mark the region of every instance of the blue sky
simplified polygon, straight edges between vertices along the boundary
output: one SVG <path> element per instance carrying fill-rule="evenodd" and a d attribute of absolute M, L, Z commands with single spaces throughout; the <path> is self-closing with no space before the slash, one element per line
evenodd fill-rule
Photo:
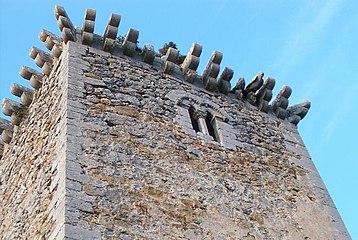
<path fill-rule="evenodd" d="M 293 88 L 290 104 L 307 99 L 313 103 L 308 115 L 299 125 L 299 130 L 308 149 L 353 239 L 358 239 L 358 190 L 358 153 L 357 128 L 358 114 L 358 80 L 355 72 L 358 68 L 358 0 L 253 0 L 249 1 L 231 0 L 195 0 L 168 1 L 162 0 L 145 1 L 133 0 L 79 1 L 51 0 L 0 0 L 0 97 L 10 97 L 9 89 L 12 82 L 27 84 L 18 74 L 20 67 L 25 65 L 36 68 L 28 53 L 33 45 L 44 48 L 37 36 L 42 28 L 60 34 L 53 12 L 55 4 L 64 5 L 74 25 L 81 26 L 86 8 L 97 8 L 95 33 L 102 34 L 111 13 L 119 13 L 122 17 L 119 34 L 124 35 L 130 27 L 140 30 L 139 44 L 152 43 L 157 50 L 166 42 L 174 40 L 182 54 L 186 54 L 193 41 L 203 45 L 203 52 L 199 69 L 201 72 L 213 50 L 218 50 L 224 53 L 222 65 L 234 69 L 235 73 L 232 84 L 242 75 L 248 81 L 260 71 L 276 79 L 276 93 L 283 83 Z"/>

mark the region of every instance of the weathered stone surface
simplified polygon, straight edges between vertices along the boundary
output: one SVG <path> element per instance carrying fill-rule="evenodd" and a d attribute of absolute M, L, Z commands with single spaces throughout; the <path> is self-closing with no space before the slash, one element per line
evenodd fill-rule
<path fill-rule="evenodd" d="M 202 52 L 202 46 L 196 43 L 193 43 L 191 48 L 186 56 L 183 63 L 182 62 L 181 66 L 185 74 L 188 70 L 191 70 L 196 71 L 199 65 L 201 52 Z"/>
<path fill-rule="evenodd" d="M 296 126 L 267 113 L 257 111 L 257 107 L 240 100 L 245 94 L 268 101 L 272 88 L 266 84 L 264 90 L 260 91 L 262 76 L 258 76 L 244 91 L 244 80 L 235 88 L 235 94 L 242 95 L 237 99 L 200 89 L 172 76 L 163 73 L 140 61 L 121 55 L 115 56 L 93 48 L 65 41 L 64 49 L 54 69 L 38 91 L 29 109 L 29 116 L 15 128 L 10 144 L 0 149 L 3 153 L 0 163 L 0 195 L 4 196 L 0 208 L 0 237 L 6 239 L 201 239 L 350 239 L 342 221 L 299 136 Z M 206 89 L 213 91 L 218 87 L 216 79 L 219 72 L 222 53 L 214 52 L 204 73 Z M 106 51 L 113 50 L 109 44 L 114 44 L 120 17 L 113 16 L 109 21 L 105 35 L 104 47 Z M 200 117 L 201 131 L 195 132 L 187 106 L 197 107 L 203 113 Z M 284 89 L 274 103 L 274 110 L 287 108 L 289 93 Z M 63 8 L 57 8 L 56 12 L 62 28 L 71 30 L 71 24 Z M 169 52 L 165 60 L 173 65 L 176 54 Z M 24 68 L 23 74 L 27 79 L 35 74 Z M 225 74 L 221 80 L 228 81 L 230 74 Z M 201 55 L 194 47 L 192 56 Z M 210 125 L 218 137 L 210 133 Z M 227 88 L 222 88 L 222 92 L 227 93 Z M 298 116 L 304 113 L 294 112 Z"/>
<path fill-rule="evenodd" d="M 57 174 L 62 172 L 59 164 L 52 168 L 52 163 L 61 162 L 65 159 L 61 153 L 61 146 L 64 141 L 65 126 L 63 117 L 65 106 L 63 101 L 65 80 L 64 76 L 66 66 L 64 62 L 58 72 L 44 82 L 29 110 L 28 115 L 14 131 L 7 143 L 10 143 L 5 150 L 0 161 L 0 194 L 1 198 L 0 211 L 0 239 L 50 239 L 59 233 L 64 223 L 64 212 L 60 204 L 63 191 L 61 178 Z M 24 69 L 24 77 L 31 78 L 35 73 Z"/>
<path fill-rule="evenodd" d="M 225 67 L 218 80 L 218 89 L 221 93 L 226 94 L 227 94 L 230 92 L 231 86 L 230 81 L 232 78 L 234 73 L 233 70 L 226 67 Z"/>
<path fill-rule="evenodd" d="M 82 32 L 82 44 L 89 45 L 87 46 L 92 46 L 93 40 L 94 24 L 95 26 L 96 10 L 94 9 L 86 9 L 85 16 L 83 23 Z"/>
<path fill-rule="evenodd" d="M 246 87 L 245 89 L 245 93 L 247 94 L 251 92 L 255 92 L 261 87 L 263 83 L 263 78 L 264 74 L 265 73 L 261 72 L 257 74 L 250 82 Z"/>
<path fill-rule="evenodd" d="M 111 14 L 111 16 L 106 27 L 104 34 L 104 41 L 103 50 L 111 53 L 113 51 L 115 44 L 115 40 L 117 36 L 118 31 L 118 27 L 120 23 L 121 17 L 120 15 L 116 14 Z"/>
<path fill-rule="evenodd" d="M 296 125 L 297 125 L 299 121 L 303 119 L 306 115 L 311 106 L 311 103 L 308 101 L 304 101 L 290 106 L 287 108 L 288 114 L 287 120 L 292 123 Z"/>
<path fill-rule="evenodd" d="M 11 116 L 16 110 L 16 109 L 20 108 L 20 104 L 15 101 L 14 101 L 10 99 L 4 98 L 1 105 L 2 106 L 2 110 L 3 114 L 7 116 Z"/>
<path fill-rule="evenodd" d="M 284 85 L 273 100 L 271 104 L 271 106 L 276 116 L 281 119 L 285 119 L 286 118 L 288 114 L 286 109 L 287 109 L 289 102 L 288 98 L 289 98 L 292 92 L 292 89 L 288 86 Z"/>
<path fill-rule="evenodd" d="M 211 56 L 204 70 L 202 75 L 204 87 L 206 89 L 209 91 L 217 91 L 217 83 L 216 79 L 219 73 L 220 69 L 220 64 L 222 60 L 223 56 L 223 54 L 222 53 L 218 51 L 214 51 Z"/>
<path fill-rule="evenodd" d="M 56 5 L 54 10 L 56 19 L 57 19 L 60 30 L 62 34 L 63 41 L 66 43 L 68 41 L 76 41 L 76 32 L 75 28 L 67 14 L 67 13 L 63 7 L 58 5 Z"/>
<path fill-rule="evenodd" d="M 303 239 L 308 237 L 312 239 L 333 239 L 340 234 L 332 230 L 329 216 L 322 206 L 322 202 L 330 206 L 329 199 L 316 189 L 316 184 L 310 185 L 309 172 L 314 171 L 310 160 L 303 151 L 303 146 L 295 127 L 290 127 L 275 117 L 248 107 L 242 102 L 233 101 L 228 97 L 224 101 L 174 80 L 156 71 L 143 71 L 140 65 L 124 57 L 102 56 L 100 52 L 82 52 L 82 58 L 90 64 L 81 74 L 88 76 L 95 74 L 100 79 L 86 78 L 82 89 L 77 89 L 84 95 L 70 94 L 67 111 L 76 132 L 68 135 L 67 156 L 71 161 L 65 174 L 69 177 L 66 181 L 68 203 L 67 208 L 69 225 L 65 227 L 65 236 L 76 239 L 107 238 L 131 239 L 138 238 L 152 239 L 169 238 L 196 239 L 206 235 L 214 239 L 226 238 L 243 239 L 251 237 L 261 239 Z M 175 97 L 167 93 L 178 90 L 211 103 L 228 114 L 231 120 L 218 126 L 225 140 L 222 144 L 202 135 L 190 132 L 191 126 L 185 108 L 176 108 Z M 71 42 L 69 51 L 78 51 Z M 69 85 L 78 83 L 73 79 L 69 79 Z M 74 59 L 70 57 L 69 64 Z"/>
<path fill-rule="evenodd" d="M 130 28 L 127 33 L 122 45 L 123 49 L 123 53 L 128 56 L 134 56 L 137 47 L 137 43 L 139 35 L 139 31 L 134 29 Z"/>

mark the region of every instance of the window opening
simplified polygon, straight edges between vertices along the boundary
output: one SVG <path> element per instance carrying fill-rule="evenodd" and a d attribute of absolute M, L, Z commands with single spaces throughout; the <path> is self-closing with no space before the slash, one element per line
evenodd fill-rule
<path fill-rule="evenodd" d="M 195 131 L 195 132 L 199 132 L 200 131 L 199 126 L 199 124 L 196 118 L 195 117 L 195 109 L 192 107 L 190 107 L 189 110 L 190 119 L 192 124 L 192 126 Z"/>
<path fill-rule="evenodd" d="M 208 112 L 206 116 L 205 120 L 207 127 L 209 135 L 212 136 L 214 141 L 218 141 L 217 138 L 216 134 L 215 129 L 212 122 L 213 118 L 212 114 L 211 114 Z"/>

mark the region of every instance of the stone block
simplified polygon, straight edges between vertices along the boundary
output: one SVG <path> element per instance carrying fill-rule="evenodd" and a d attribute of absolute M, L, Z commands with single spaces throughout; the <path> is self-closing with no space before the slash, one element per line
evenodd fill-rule
<path fill-rule="evenodd" d="M 233 76 L 234 72 L 232 69 L 225 67 L 218 80 L 218 90 L 222 93 L 227 95 L 230 91 L 231 90 L 231 86 L 230 82 Z"/>
<path fill-rule="evenodd" d="M 70 179 L 66 179 L 66 188 L 72 189 L 78 191 L 82 191 L 83 187 L 82 189 L 82 184 L 80 182 L 74 181 Z"/>
<path fill-rule="evenodd" d="M 70 180 L 76 181 L 82 184 L 87 183 L 89 181 L 89 177 L 82 171 L 80 172 L 74 169 L 68 168 L 66 166 L 66 178 Z"/>
<path fill-rule="evenodd" d="M 83 212 L 90 213 L 94 213 L 94 210 L 92 204 L 89 202 L 83 201 L 82 199 L 71 197 L 67 195 L 69 193 L 66 193 L 66 197 L 65 199 L 66 203 L 66 207 L 79 210 Z"/>
<path fill-rule="evenodd" d="M 155 57 L 155 53 L 153 45 L 149 44 L 145 44 L 143 50 L 143 61 L 149 64 L 153 64 Z"/>
<path fill-rule="evenodd" d="M 90 230 L 82 228 L 77 226 L 73 226 L 69 224 L 65 224 L 65 237 L 70 239 L 87 240 L 96 240 L 101 239 L 101 234 L 93 230 Z"/>
<path fill-rule="evenodd" d="M 189 119 L 185 117 L 177 116 L 174 120 L 174 122 L 179 124 L 180 126 L 184 126 L 188 128 L 193 128 L 192 124 L 190 120 L 190 117 Z"/>
<path fill-rule="evenodd" d="M 95 201 L 96 197 L 94 196 L 87 195 L 84 191 L 79 192 L 71 189 L 67 189 L 66 192 L 66 198 L 67 196 L 74 199 L 80 199 L 80 200 L 91 204 Z"/>
<path fill-rule="evenodd" d="M 137 43 L 139 35 L 139 31 L 134 29 L 130 28 L 127 33 L 122 45 L 124 54 L 131 57 L 134 56 L 137 47 Z"/>
<path fill-rule="evenodd" d="M 21 108 L 20 104 L 10 99 L 4 98 L 2 102 L 2 110 L 3 114 L 7 116 L 11 116 L 17 109 L 21 109 Z"/>

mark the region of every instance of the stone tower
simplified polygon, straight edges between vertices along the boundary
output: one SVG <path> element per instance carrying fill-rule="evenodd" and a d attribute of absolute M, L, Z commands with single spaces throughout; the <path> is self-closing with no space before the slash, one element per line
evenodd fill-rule
<path fill-rule="evenodd" d="M 125 37 L 116 37 L 121 17 L 112 13 L 103 36 L 93 34 L 96 10 L 87 9 L 82 28 L 75 28 L 63 7 L 55 6 L 55 14 L 61 33 L 61 37 L 43 29 L 39 37 L 51 53 L 33 47 L 29 53 L 42 72 L 26 67 L 21 68 L 20 75 L 31 83 L 32 90 L 14 83 L 10 92 L 21 99 L 21 104 L 8 99 L 2 101 L 2 112 L 11 117 L 11 121 L 0 119 L 0 130 L 2 134 L 0 169 L 0 239 L 351 239 L 301 139 L 296 126 L 308 111 L 311 104 L 307 101 L 289 106 L 291 87 L 283 86 L 277 95 L 272 99 L 275 80 L 260 73 L 245 85 L 245 80 L 241 77 L 233 88 L 230 83 L 234 71 L 226 67 L 220 73 L 222 53 L 215 50 L 202 73 L 196 72 L 203 47 L 195 42 L 181 64 L 178 51 L 170 47 L 165 56 L 160 56 L 149 43 L 141 49 L 137 45 L 139 31 L 130 28 Z"/>

